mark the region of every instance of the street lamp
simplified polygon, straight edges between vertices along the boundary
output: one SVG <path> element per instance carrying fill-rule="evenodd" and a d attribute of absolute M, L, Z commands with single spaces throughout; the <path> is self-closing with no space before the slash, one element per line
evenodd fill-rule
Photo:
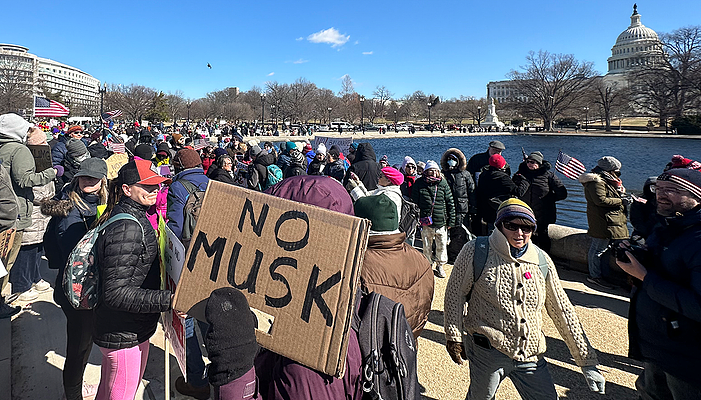
<path fill-rule="evenodd" d="M 430 128 L 431 122 L 431 111 L 432 103 L 430 102 L 427 103 L 428 109 L 428 124 Z"/>
<path fill-rule="evenodd" d="M 476 107 L 478 108 L 478 127 L 481 127 L 481 106 Z"/>
<path fill-rule="evenodd" d="M 359 100 L 361 107 L 361 127 L 363 135 L 365 134 L 364 118 L 364 114 L 363 111 L 364 107 L 365 97 L 361 95 L 359 98 Z"/>
<path fill-rule="evenodd" d="M 262 132 L 260 133 L 264 134 L 264 125 L 265 127 L 264 120 L 264 110 L 265 98 L 265 94 L 263 94 L 260 96 L 261 100 L 261 105 L 262 105 L 261 110 L 261 114 Z"/>
<path fill-rule="evenodd" d="M 102 116 L 104 112 L 104 95 L 106 92 L 106 83 L 102 83 L 104 84 L 102 86 L 98 85 L 98 90 L 100 94 L 101 101 L 100 106 L 100 117 L 102 120 Z"/>
<path fill-rule="evenodd" d="M 192 104 L 191 100 L 190 102 L 189 100 L 186 105 L 187 111 L 187 125 L 189 129 L 190 117 L 190 111 Z"/>
<path fill-rule="evenodd" d="M 331 129 L 331 115 L 332 107 L 328 107 L 327 109 L 328 113 L 328 118 L 329 132 Z"/>
<path fill-rule="evenodd" d="M 277 130 L 276 116 L 275 110 L 276 106 L 273 104 L 271 104 L 271 115 L 273 119 L 273 129 L 276 130 Z"/>
<path fill-rule="evenodd" d="M 588 131 L 588 115 L 589 107 L 584 107 L 584 108 L 586 114 L 585 125 L 585 131 L 589 132 Z"/>
<path fill-rule="evenodd" d="M 398 128 L 397 126 L 398 122 L 397 117 L 397 110 L 393 110 L 394 115 L 395 119 L 395 124 L 394 129 L 396 134 L 398 132 Z"/>

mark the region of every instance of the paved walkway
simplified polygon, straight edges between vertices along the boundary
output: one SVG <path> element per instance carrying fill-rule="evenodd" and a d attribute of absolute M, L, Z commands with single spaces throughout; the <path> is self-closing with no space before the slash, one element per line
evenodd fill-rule
<path fill-rule="evenodd" d="M 60 309 L 52 300 L 52 292 L 48 291 L 31 303 L 19 303 L 24 310 L 12 319 L 12 343 L 11 368 L 12 400 L 60 400 L 62 392 L 61 372 L 64 361 L 65 341 L 65 319 Z M 592 344 L 598 351 L 602 372 L 608 381 L 606 387 L 607 397 L 613 399 L 635 399 L 634 382 L 641 366 L 625 357 L 628 346 L 627 321 L 628 300 L 623 290 L 606 293 L 587 287 L 584 283 L 585 275 L 570 271 L 560 271 L 561 278 Z M 443 329 L 443 296 L 447 279 L 436 279 L 435 296 L 428 323 L 419 341 L 418 377 L 425 389 L 423 399 L 464 399 L 469 384 L 468 367 L 454 364 L 445 351 Z M 547 316 L 544 316 L 548 349 L 546 356 L 559 394 L 562 398 L 581 399 L 601 399 L 599 395 L 590 393 L 578 367 L 574 363 L 565 345 Z M 136 399 L 164 399 L 164 366 L 163 335 L 160 329 L 151 341 L 148 367 Z M 97 348 L 93 348 L 85 376 L 87 383 L 99 383 L 101 357 Z M 518 393 L 507 379 L 496 396 L 501 399 L 519 399 Z M 170 356 L 170 377 L 171 387 L 180 373 L 174 358 Z M 44 268 L 42 272 L 44 279 L 53 283 L 55 272 Z M 171 399 L 189 399 L 176 393 L 172 388 Z M 452 269 L 449 265 L 445 272 L 450 273 Z"/>

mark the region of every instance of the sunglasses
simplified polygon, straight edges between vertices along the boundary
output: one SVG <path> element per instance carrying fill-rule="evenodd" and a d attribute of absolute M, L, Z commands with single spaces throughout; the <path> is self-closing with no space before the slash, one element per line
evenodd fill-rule
<path fill-rule="evenodd" d="M 529 234 L 533 232 L 535 228 L 535 227 L 531 226 L 516 224 L 509 222 L 502 222 L 502 226 L 506 229 L 510 231 L 514 231 L 514 232 L 520 229 L 524 234 Z"/>

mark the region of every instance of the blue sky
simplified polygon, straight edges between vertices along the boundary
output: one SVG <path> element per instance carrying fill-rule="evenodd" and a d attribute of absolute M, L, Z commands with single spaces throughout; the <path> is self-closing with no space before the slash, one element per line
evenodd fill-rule
<path fill-rule="evenodd" d="M 354 80 L 356 91 L 369 97 L 378 85 L 383 85 L 398 97 L 420 90 L 447 98 L 463 95 L 483 97 L 488 81 L 503 80 L 509 71 L 523 65 L 528 51 L 541 49 L 556 53 L 571 53 L 581 60 L 593 61 L 598 72 L 606 73 L 606 60 L 618 34 L 630 24 L 633 1 L 608 0 L 510 1 L 331 1 L 327 2 L 295 1 L 134 1 L 104 2 L 68 0 L 64 2 L 47 1 L 3 2 L 3 13 L 6 17 L 0 27 L 0 42 L 23 45 L 32 53 L 76 67 L 107 83 L 140 84 L 168 92 L 182 90 L 186 97 L 197 98 L 209 92 L 236 85 L 245 92 L 255 85 L 263 88 L 266 81 L 290 83 L 301 77 L 336 92 L 340 90 L 342 77 L 347 74 Z M 697 0 L 647 1 L 637 2 L 643 24 L 661 33 L 684 26 L 701 24 L 701 8 Z"/>

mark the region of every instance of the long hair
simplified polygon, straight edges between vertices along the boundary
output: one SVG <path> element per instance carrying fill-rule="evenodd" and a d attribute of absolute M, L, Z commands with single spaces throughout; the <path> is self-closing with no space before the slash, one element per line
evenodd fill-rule
<path fill-rule="evenodd" d="M 81 191 L 79 185 L 79 181 L 80 177 L 73 179 L 70 183 L 68 194 L 68 198 L 73 204 L 73 206 L 78 208 L 81 212 L 85 212 L 90 209 L 89 205 L 84 201 L 80 194 Z M 101 186 L 98 192 L 99 200 L 100 205 L 104 204 L 107 200 L 107 178 L 102 178 L 101 182 Z"/>
<path fill-rule="evenodd" d="M 102 224 L 108 220 L 112 211 L 117 203 L 120 201 L 123 195 L 122 184 L 122 180 L 119 176 L 110 182 L 109 188 L 107 191 L 107 195 L 106 208 L 100 217 L 93 225 L 94 228 Z"/>

